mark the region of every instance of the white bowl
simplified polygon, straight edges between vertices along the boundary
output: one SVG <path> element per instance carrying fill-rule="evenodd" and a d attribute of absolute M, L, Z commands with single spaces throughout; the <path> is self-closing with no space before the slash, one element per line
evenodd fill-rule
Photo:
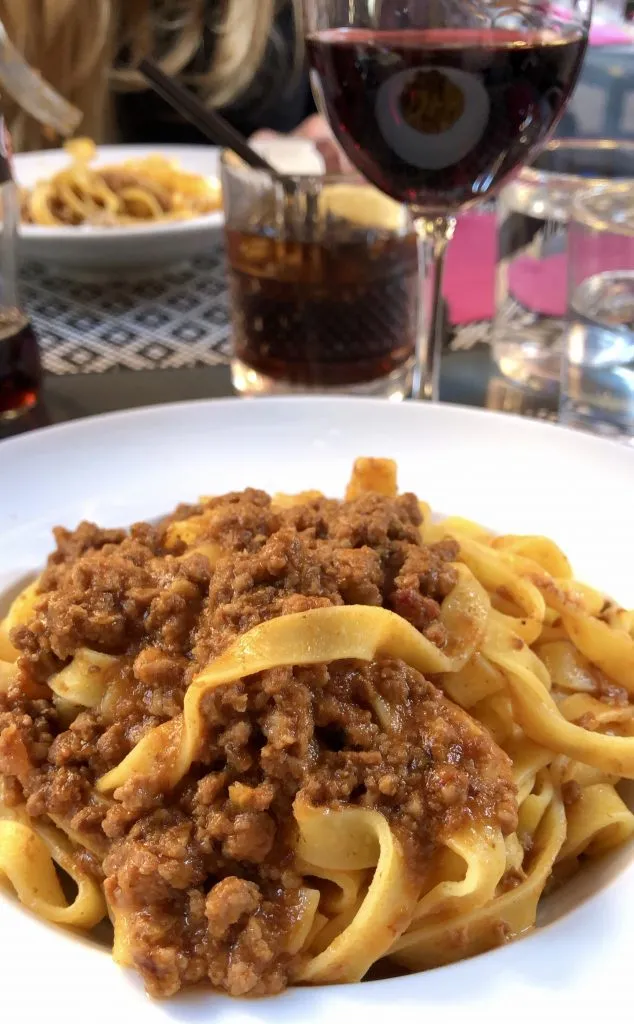
<path fill-rule="evenodd" d="M 162 406 L 74 422 L 0 443 L 0 480 L 11 482 L 0 491 L 0 594 L 7 595 L 41 564 L 51 547 L 50 529 L 56 522 L 72 526 L 85 517 L 110 527 L 160 515 L 202 493 L 221 493 L 248 485 L 287 492 L 315 488 L 341 496 L 355 455 L 391 456 L 398 460 L 401 488 L 415 490 L 438 511 L 465 515 L 500 531 L 545 533 L 563 546 L 579 576 L 631 606 L 634 596 L 631 550 L 634 515 L 634 449 L 536 421 L 443 405 L 303 397 L 296 399 L 221 400 Z M 546 904 L 540 929 L 497 950 L 447 967 L 395 979 L 357 984 L 291 989 L 276 998 L 238 1000 L 201 988 L 158 1004 L 148 1000 L 138 977 L 117 967 L 104 948 L 37 920 L 6 893 L 0 893 L 1 1020 L 18 1023 L 74 1024 L 85 1017 L 92 1024 L 175 1022 L 182 1024 L 344 1024 L 349 1021 L 456 1024 L 585 1022 L 628 1018 L 633 954 L 634 846 L 629 844 L 583 871 Z"/>
<path fill-rule="evenodd" d="M 219 242 L 219 232 L 224 222 L 222 210 L 190 220 L 110 228 L 87 225 L 54 227 L 25 224 L 21 226 L 21 255 L 24 260 L 35 260 L 82 275 L 108 270 L 155 268 L 180 262 L 202 253 Z M 103 146 L 98 149 L 95 165 L 113 165 L 159 153 L 176 162 L 185 170 L 217 182 L 219 177 L 219 149 L 209 146 L 167 146 L 149 145 Z M 16 155 L 13 172 L 19 185 L 30 187 L 56 173 L 69 164 L 69 156 L 62 149 Z"/>

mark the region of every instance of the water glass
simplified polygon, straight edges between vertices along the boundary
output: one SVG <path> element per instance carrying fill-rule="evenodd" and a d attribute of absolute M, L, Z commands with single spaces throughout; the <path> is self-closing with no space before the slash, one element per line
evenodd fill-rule
<path fill-rule="evenodd" d="M 568 260 L 568 225 L 575 196 L 581 189 L 634 178 L 634 144 L 603 140 L 563 140 L 550 142 L 530 167 L 526 168 L 502 191 L 498 206 L 498 259 L 496 277 L 496 310 L 493 332 L 493 357 L 501 374 L 515 384 L 536 391 L 557 393 L 559 386 L 562 340 L 566 327 Z"/>
<path fill-rule="evenodd" d="M 221 162 L 232 337 L 232 379 L 236 392 L 246 395 L 298 392 L 338 392 L 382 396 L 397 400 L 410 395 L 419 323 L 419 298 L 417 240 L 407 209 L 381 193 L 355 175 L 295 177 L 295 188 L 290 197 L 269 173 L 252 169 L 227 152 Z"/>
<path fill-rule="evenodd" d="M 634 435 L 634 183 L 596 187 L 580 193 L 575 199 L 569 239 L 569 275 L 568 328 L 565 335 L 560 405 L 560 419 L 568 425 L 588 429 L 606 435 L 631 440 Z"/>

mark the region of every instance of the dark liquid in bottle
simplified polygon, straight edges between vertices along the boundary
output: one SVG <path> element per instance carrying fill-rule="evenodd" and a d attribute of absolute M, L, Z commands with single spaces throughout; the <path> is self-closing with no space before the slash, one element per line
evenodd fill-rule
<path fill-rule="evenodd" d="M 397 199 L 430 211 L 453 210 L 494 190 L 542 142 L 559 117 L 575 83 L 585 49 L 585 40 L 575 28 L 565 36 L 546 31 L 518 31 L 503 29 L 446 29 L 402 32 L 339 28 L 314 34 L 308 41 L 309 58 L 334 131 L 353 164 L 378 188 Z"/>
<path fill-rule="evenodd" d="M 0 420 L 17 416 L 33 407 L 37 403 L 41 382 L 41 362 L 36 338 L 28 320 L 16 310 L 0 312 Z"/>
<path fill-rule="evenodd" d="M 414 354 L 417 329 L 418 264 L 415 235 L 363 237 L 331 244 L 306 241 L 281 241 L 262 233 L 227 230 L 227 246 L 232 303 L 235 356 L 247 366 L 272 379 L 307 386 L 342 387 L 375 381 L 402 367 Z"/>

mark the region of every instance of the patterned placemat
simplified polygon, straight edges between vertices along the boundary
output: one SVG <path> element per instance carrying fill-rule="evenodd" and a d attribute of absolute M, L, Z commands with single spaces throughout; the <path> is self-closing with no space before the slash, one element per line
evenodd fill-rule
<path fill-rule="evenodd" d="M 111 371 L 196 368 L 228 363 L 230 352 L 230 330 L 224 256 L 221 250 L 159 275 L 105 281 L 71 280 L 39 264 L 23 268 L 22 296 L 40 340 L 46 370 L 53 375 L 73 375 Z M 483 404 L 488 408 L 554 421 L 558 418 L 558 396 L 525 391 L 495 375 L 490 380 Z M 447 329 L 446 346 L 454 353 L 484 350 L 491 342 L 491 322 L 483 320 Z"/>
<path fill-rule="evenodd" d="M 135 370 L 188 368 L 226 363 L 229 359 L 230 329 L 224 255 L 219 251 L 152 277 L 128 276 L 124 279 L 77 280 L 66 277 L 41 264 L 26 265 L 22 274 L 21 295 L 41 343 L 45 370 L 55 375 L 106 372 L 120 369 Z M 448 339 L 451 350 L 466 350 L 481 342 L 488 343 L 491 323 L 484 321 L 463 326 Z"/>
<path fill-rule="evenodd" d="M 168 369 L 214 365 L 228 360 L 229 326 L 223 253 L 219 252 L 150 277 L 128 277 L 118 280 L 72 280 L 37 263 L 24 267 L 21 285 L 22 301 L 31 318 L 41 345 L 45 369 L 52 374 L 71 374 L 117 370 Z"/>

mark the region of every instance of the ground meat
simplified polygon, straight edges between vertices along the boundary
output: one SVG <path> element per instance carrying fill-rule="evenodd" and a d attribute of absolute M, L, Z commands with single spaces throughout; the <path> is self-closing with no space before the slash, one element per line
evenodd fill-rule
<path fill-rule="evenodd" d="M 53 532 L 56 543 L 56 550 L 49 556 L 48 567 L 75 562 L 82 555 L 91 550 L 99 550 L 109 544 L 120 544 L 125 538 L 126 534 L 124 530 L 117 529 L 111 530 L 103 529 L 90 522 L 82 521 L 75 530 L 71 532 L 61 526 L 54 528 Z"/>
<path fill-rule="evenodd" d="M 581 796 L 582 792 L 582 788 L 576 780 L 568 780 L 562 784 L 562 797 L 565 805 L 569 806 L 575 803 Z"/>
<path fill-rule="evenodd" d="M 138 650 L 140 646 L 151 641 L 158 650 L 163 678 L 168 671 L 167 660 L 171 658 L 174 673 L 182 677 L 182 659 L 191 649 L 190 640 L 207 593 L 211 571 L 206 559 L 198 554 L 183 560 L 161 552 L 155 531 L 140 524 L 116 545 L 108 540 L 99 547 L 88 547 L 75 561 L 54 555 L 40 580 L 37 616 L 28 628 L 21 627 L 13 632 L 13 638 L 34 678 L 46 678 L 65 663 L 79 648 L 86 647 L 108 654 L 121 655 Z M 64 534 L 62 540 L 63 554 L 73 547 L 73 540 Z M 83 524 L 77 532 L 88 536 L 88 524 Z"/>
<path fill-rule="evenodd" d="M 4 775 L 18 779 L 22 776 L 26 776 L 30 770 L 31 766 L 27 744 L 17 724 L 11 722 L 0 732 L 0 771 Z"/>
<path fill-rule="evenodd" d="M 403 559 L 394 578 L 393 588 L 387 596 L 387 605 L 440 646 L 446 642 L 445 630 L 438 621 L 440 614 L 440 602 L 449 594 L 456 581 L 455 571 L 450 563 L 444 561 L 430 548 L 407 545 L 405 549 L 395 553 Z M 434 627 L 430 636 L 430 629 Z"/>
<path fill-rule="evenodd" d="M 223 939 L 233 926 L 237 924 L 243 915 L 251 915 L 256 911 L 261 902 L 261 894 L 256 884 L 232 876 L 225 879 L 215 885 L 207 896 L 205 910 L 209 925 L 209 934 L 214 939 Z"/>
<path fill-rule="evenodd" d="M 40 598 L 32 621 L 11 632 L 20 654 L 17 686 L 0 698 L 0 767 L 11 802 L 24 801 L 31 816 L 53 815 L 90 839 L 89 870 L 101 878 L 114 915 L 124 915 L 131 957 L 152 995 L 165 996 L 205 979 L 235 995 L 276 993 L 292 980 L 299 961 L 287 948 L 302 882 L 294 867 L 295 800 L 336 809 L 352 805 L 380 810 L 398 834 L 412 870 L 423 870 L 439 840 L 478 817 L 499 825 L 506 834 L 516 828 L 517 808 L 509 761 L 481 728 L 416 671 L 398 661 L 344 662 L 300 668 L 279 667 L 207 694 L 201 704 L 204 734 L 194 765 L 178 787 L 166 791 L 160 776 L 130 779 L 109 798 L 96 792 L 95 779 L 120 762 L 148 730 L 180 713 L 186 690 L 196 672 L 245 631 L 276 616 L 327 606 L 362 604 L 393 609 L 440 647 L 447 641 L 440 608 L 456 582 L 454 542 L 428 547 L 420 543 L 420 510 L 413 494 L 392 499 L 365 492 L 345 503 L 314 497 L 288 508 L 260 491 L 248 490 L 184 507 L 157 525 L 137 524 L 130 532 L 103 530 L 85 522 L 74 532 L 56 530 L 57 548 L 39 582 Z M 77 713 L 57 702 L 45 682 L 86 646 L 118 658 L 100 705 Z"/>

